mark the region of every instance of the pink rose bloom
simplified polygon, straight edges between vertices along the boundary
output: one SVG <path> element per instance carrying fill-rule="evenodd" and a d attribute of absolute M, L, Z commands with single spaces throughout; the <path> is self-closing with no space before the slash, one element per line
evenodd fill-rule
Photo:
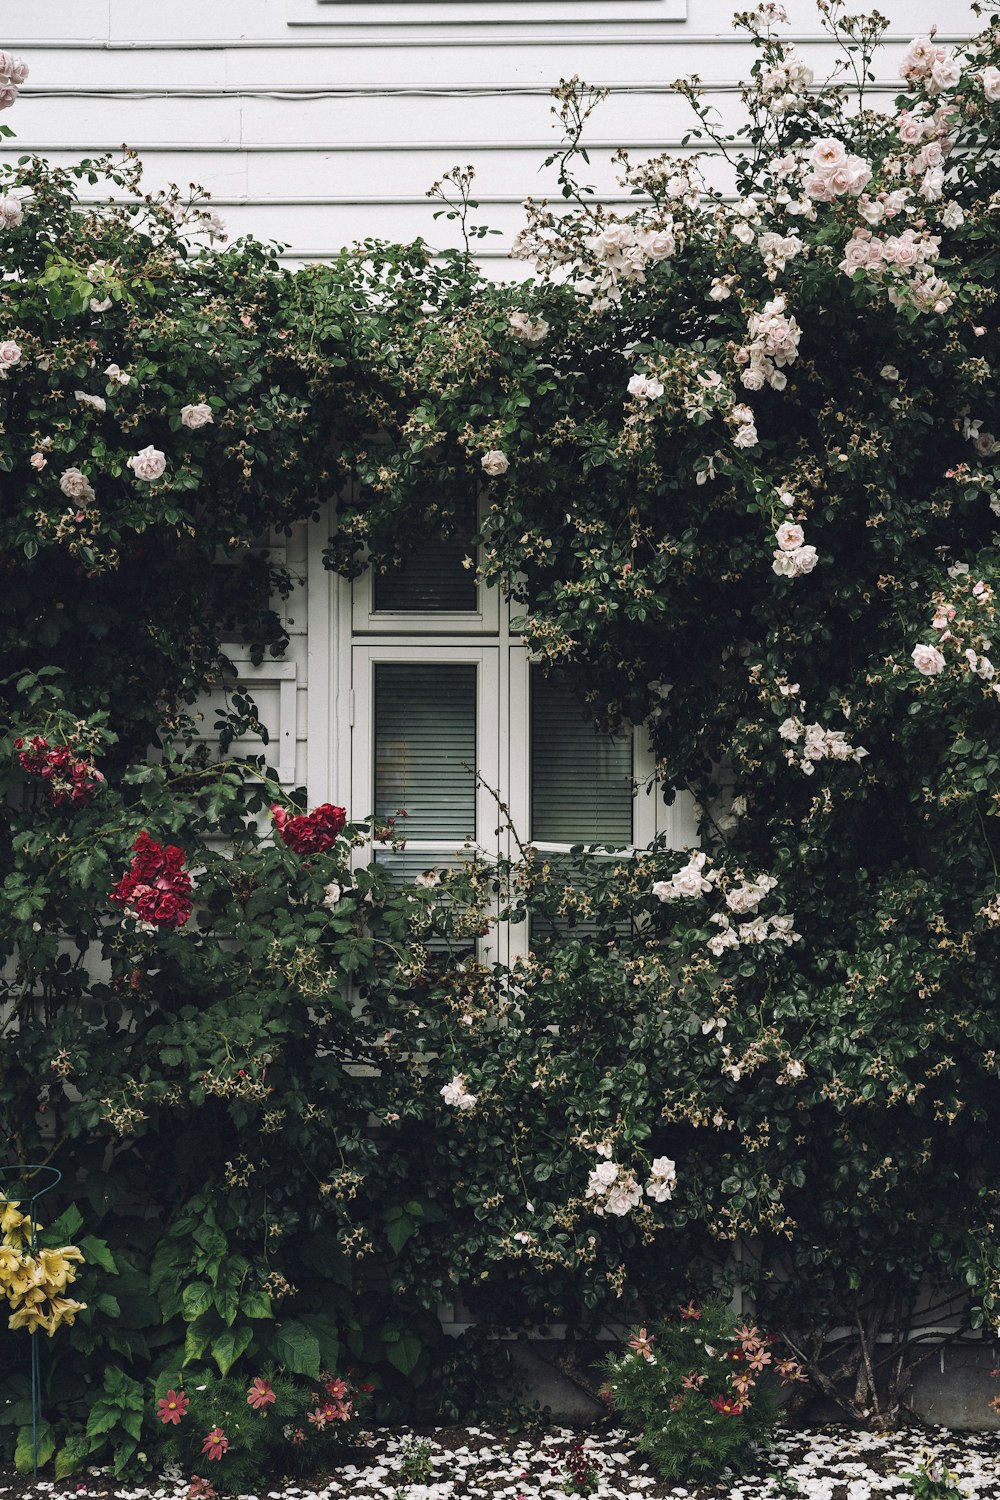
<path fill-rule="evenodd" d="M 482 468 L 489 476 L 494 477 L 502 475 L 508 471 L 509 461 L 504 453 L 500 450 L 490 450 L 483 457 L 481 461 Z"/>
<path fill-rule="evenodd" d="M 23 204 L 13 193 L 0 197 L 0 219 L 5 227 L 15 227 L 22 222 L 24 215 Z"/>
<path fill-rule="evenodd" d="M 860 157 L 850 156 L 847 163 L 848 181 L 847 191 L 854 197 L 859 196 L 871 180 L 872 176 L 872 171 L 868 163 Z"/>
<path fill-rule="evenodd" d="M 911 112 L 904 110 L 901 114 L 897 125 L 898 137 L 901 142 L 908 145 L 916 145 L 922 141 L 924 134 L 924 121 Z"/>
<path fill-rule="evenodd" d="M 59 484 L 61 492 L 69 499 L 82 500 L 92 498 L 94 493 L 85 475 L 78 468 L 72 467 L 62 473 Z"/>
<path fill-rule="evenodd" d="M 8 340 L 0 343 L 0 369 L 5 371 L 16 366 L 21 361 L 21 348 L 14 340 Z"/>
<path fill-rule="evenodd" d="M 0 87 L 0 110 L 4 110 L 10 108 L 16 102 L 17 96 L 17 89 L 14 87 Z"/>
<path fill-rule="evenodd" d="M 804 184 L 804 191 L 811 200 L 821 202 L 829 202 L 833 200 L 835 194 L 827 175 L 817 173 L 806 177 Z"/>
<path fill-rule="evenodd" d="M 926 676 L 936 675 L 943 671 L 946 663 L 943 655 L 935 646 L 927 644 L 917 644 L 911 654 L 914 665 L 919 673 Z"/>
<path fill-rule="evenodd" d="M 800 548 L 804 541 L 804 532 L 800 525 L 786 521 L 779 526 L 775 535 L 779 548 L 785 551 L 794 551 Z"/>
<path fill-rule="evenodd" d="M 186 404 L 181 410 L 180 417 L 182 425 L 190 429 L 198 429 L 206 425 L 213 424 L 214 420 L 211 408 L 206 403 Z"/>
<path fill-rule="evenodd" d="M 39 472 L 46 467 L 47 461 L 41 452 L 34 452 L 29 461 L 32 468 Z"/>
<path fill-rule="evenodd" d="M 987 66 L 980 76 L 985 98 L 990 102 L 1000 101 L 1000 70 L 993 66 Z"/>
<path fill-rule="evenodd" d="M 955 88 L 961 78 L 961 67 L 955 58 L 949 54 L 943 54 L 932 63 L 929 84 L 929 92 L 947 91 Z"/>
<path fill-rule="evenodd" d="M 166 458 L 163 452 L 149 445 L 127 461 L 127 466 L 132 469 L 136 478 L 148 482 L 156 480 L 164 473 L 166 466 Z"/>
<path fill-rule="evenodd" d="M 847 160 L 847 152 L 842 142 L 832 138 L 821 138 L 814 143 L 811 155 L 812 164 L 818 172 L 826 173 L 844 165 Z"/>
<path fill-rule="evenodd" d="M 918 157 L 919 169 L 939 166 L 945 158 L 940 141 L 934 140 L 926 143 L 922 147 Z"/>

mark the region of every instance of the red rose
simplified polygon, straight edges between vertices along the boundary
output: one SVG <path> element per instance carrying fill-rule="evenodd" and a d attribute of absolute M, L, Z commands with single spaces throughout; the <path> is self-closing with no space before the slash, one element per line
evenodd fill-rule
<path fill-rule="evenodd" d="M 278 804 L 271 809 L 275 826 L 282 841 L 295 852 L 301 855 L 325 852 L 335 846 L 338 837 L 345 826 L 346 816 L 344 808 L 327 803 L 319 806 L 309 813 L 290 817 Z"/>
<path fill-rule="evenodd" d="M 184 851 L 176 846 L 162 846 L 143 831 L 133 843 L 133 858 L 128 872 L 120 878 L 109 894 L 109 901 L 135 914 L 140 920 L 162 927 L 181 927 L 188 921 L 192 910 L 190 896 L 192 881 L 189 872 L 183 867 Z"/>

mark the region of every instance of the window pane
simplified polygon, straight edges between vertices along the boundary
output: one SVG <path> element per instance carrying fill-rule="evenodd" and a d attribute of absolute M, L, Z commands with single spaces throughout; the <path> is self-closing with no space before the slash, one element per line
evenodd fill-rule
<path fill-rule="evenodd" d="M 379 663 L 375 668 L 375 812 L 380 821 L 404 808 L 409 816 L 397 826 L 405 838 L 464 841 L 475 838 L 477 666 L 470 664 L 442 664 L 430 665 Z"/>
<path fill-rule="evenodd" d="M 468 538 L 460 535 L 446 537 L 430 536 L 417 542 L 409 551 L 401 566 L 390 571 L 377 573 L 374 578 L 374 611 L 413 612 L 448 611 L 472 613 L 478 609 L 477 587 L 474 568 L 463 567 L 463 561 L 473 550 Z"/>
<path fill-rule="evenodd" d="M 531 718 L 530 764 L 531 768 L 531 841 L 542 843 L 629 845 L 633 837 L 633 765 L 631 736 L 614 737 L 597 733 L 589 716 L 558 676 L 545 673 L 539 665 L 532 664 L 530 680 Z"/>

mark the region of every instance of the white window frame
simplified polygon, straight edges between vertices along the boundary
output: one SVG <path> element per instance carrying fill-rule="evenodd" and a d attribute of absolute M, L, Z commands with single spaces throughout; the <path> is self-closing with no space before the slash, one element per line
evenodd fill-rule
<path fill-rule="evenodd" d="M 310 803 L 347 801 L 349 818 L 363 819 L 374 811 L 374 666 L 378 663 L 473 663 L 479 668 L 477 714 L 477 852 L 484 858 L 517 854 L 515 838 L 494 832 L 504 821 L 493 792 L 508 806 L 516 835 L 527 845 L 530 828 L 529 653 L 521 638 L 509 629 L 510 608 L 498 590 L 480 590 L 481 608 L 473 613 L 437 615 L 438 628 L 428 627 L 429 612 L 373 614 L 371 570 L 353 583 L 325 570 L 322 560 L 321 527 L 310 560 L 308 698 Z M 682 792 L 668 808 L 655 782 L 655 762 L 644 729 L 634 729 L 633 851 L 663 835 L 668 848 L 690 848 L 698 842 L 693 798 Z M 506 963 L 527 951 L 528 923 L 502 928 L 483 941 L 479 956 Z M 404 824 L 400 829 L 408 852 L 427 854 L 427 867 L 459 851 L 452 841 L 407 839 Z M 564 852 L 572 846 L 537 844 L 542 852 Z M 366 863 L 370 852 L 363 848 L 354 854 L 358 864 Z M 453 622 L 456 634 L 446 633 Z"/>
<path fill-rule="evenodd" d="M 477 667 L 475 840 L 466 846 L 488 855 L 496 851 L 494 840 L 484 838 L 485 831 L 496 826 L 496 807 L 488 789 L 499 783 L 499 666 L 496 647 L 475 642 L 439 644 L 434 641 L 433 651 L 412 642 L 364 642 L 352 646 L 353 711 L 350 816 L 357 819 L 369 816 L 374 808 L 374 690 L 375 668 L 380 664 L 446 665 L 473 665 Z M 428 865 L 435 863 L 432 856 L 456 852 L 455 841 L 408 838 L 404 822 L 398 830 L 406 840 L 407 852 L 428 853 Z"/>

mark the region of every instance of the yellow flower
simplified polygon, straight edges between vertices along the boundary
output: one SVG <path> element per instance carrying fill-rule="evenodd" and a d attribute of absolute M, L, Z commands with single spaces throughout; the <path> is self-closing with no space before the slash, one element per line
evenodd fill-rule
<path fill-rule="evenodd" d="M 78 1312 L 86 1309 L 87 1304 L 69 1298 L 54 1297 L 50 1298 L 51 1319 L 51 1325 L 48 1329 L 50 1338 L 57 1327 L 64 1323 L 71 1325 L 75 1322 L 75 1317 Z"/>
<path fill-rule="evenodd" d="M 8 1297 L 13 1305 L 33 1289 L 43 1287 L 44 1273 L 41 1265 L 36 1257 L 21 1254 L 17 1259 L 17 1263 L 7 1270 L 5 1278 Z M 41 1295 L 45 1295 L 43 1290 Z"/>
<path fill-rule="evenodd" d="M 19 1203 L 15 1201 L 5 1202 L 0 1213 L 0 1233 L 5 1237 L 10 1237 L 16 1242 L 25 1239 L 30 1231 L 30 1219 L 19 1212 Z"/>
<path fill-rule="evenodd" d="M 80 1250 L 73 1246 L 65 1246 L 58 1249 L 44 1248 L 38 1251 L 38 1259 L 41 1265 L 45 1288 L 50 1293 L 63 1291 L 68 1283 L 75 1279 L 76 1271 L 71 1262 L 82 1262 L 84 1257 Z"/>
<path fill-rule="evenodd" d="M 29 1333 L 33 1334 L 40 1327 L 50 1334 L 54 1331 L 55 1325 L 51 1317 L 43 1312 L 43 1305 L 28 1304 L 11 1314 L 8 1323 L 8 1328 L 12 1330 L 21 1327 L 28 1328 Z"/>

